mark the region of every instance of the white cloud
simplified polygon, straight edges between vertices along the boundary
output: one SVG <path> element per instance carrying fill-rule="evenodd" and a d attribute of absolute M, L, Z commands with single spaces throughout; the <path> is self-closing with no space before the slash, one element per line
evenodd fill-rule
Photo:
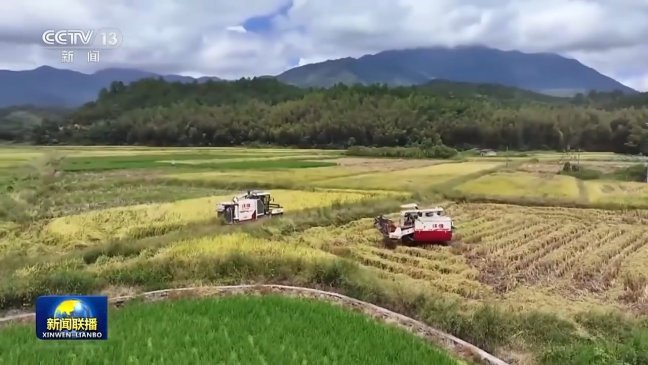
<path fill-rule="evenodd" d="M 237 26 L 230 26 L 226 27 L 226 30 L 236 32 L 242 33 L 246 33 L 247 31 L 244 27 L 240 25 L 235 25 Z"/>
<path fill-rule="evenodd" d="M 639 75 L 635 77 L 623 78 L 619 78 L 619 81 L 635 89 L 635 90 L 639 90 L 648 91 L 648 74 L 642 74 L 644 75 Z"/>
<path fill-rule="evenodd" d="M 39 46 L 40 34 L 44 29 L 74 27 L 116 27 L 122 30 L 125 39 L 121 49 L 102 55 L 104 65 L 75 64 L 75 68 L 88 71 L 98 67 L 137 67 L 165 73 L 182 72 L 233 78 L 258 74 L 276 74 L 291 66 L 290 60 L 300 59 L 300 64 L 349 56 L 355 57 L 388 49 L 438 45 L 482 44 L 498 48 L 531 51 L 556 52 L 575 58 L 605 74 L 647 91 L 648 62 L 648 3 L 644 0 L 394 0 L 295 0 L 287 14 L 274 18 L 275 31 L 268 34 L 257 34 L 241 25 L 248 18 L 273 13 L 290 0 L 259 0 L 237 1 L 213 0 L 117 0 L 110 2 L 25 0 L 18 3 L 7 2 L 0 13 L 0 68 L 23 69 L 45 64 L 60 67 L 59 56 Z"/>

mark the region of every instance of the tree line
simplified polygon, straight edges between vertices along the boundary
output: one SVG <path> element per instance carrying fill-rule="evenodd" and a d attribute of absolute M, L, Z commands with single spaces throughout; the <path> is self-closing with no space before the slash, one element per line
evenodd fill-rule
<path fill-rule="evenodd" d="M 504 92 L 501 86 L 476 85 L 473 90 L 465 84 L 459 86 L 447 81 L 443 86 L 387 87 L 383 85 L 355 86 L 338 85 L 328 89 L 302 89 L 281 83 L 273 78 L 253 78 L 230 82 L 182 83 L 151 79 L 143 80 L 127 85 L 117 82 L 100 92 L 97 100 L 87 104 L 62 118 L 46 120 L 30 129 L 28 138 L 36 144 L 90 144 L 170 146 L 220 146 L 266 144 L 284 146 L 330 148 L 348 148 L 354 146 L 403 147 L 444 145 L 459 149 L 479 147 L 484 148 L 522 150 L 534 149 L 604 151 L 635 154 L 648 154 L 648 102 L 641 104 L 642 97 L 632 96 L 629 107 L 620 95 L 592 93 L 571 98 L 550 98 L 529 92 Z"/>

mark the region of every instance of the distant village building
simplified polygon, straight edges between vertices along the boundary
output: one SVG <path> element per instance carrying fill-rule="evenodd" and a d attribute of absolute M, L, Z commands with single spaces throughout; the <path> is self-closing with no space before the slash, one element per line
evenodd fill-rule
<path fill-rule="evenodd" d="M 491 149 L 481 149 L 480 152 L 480 156 L 486 156 L 488 157 L 497 156 L 497 152 Z"/>

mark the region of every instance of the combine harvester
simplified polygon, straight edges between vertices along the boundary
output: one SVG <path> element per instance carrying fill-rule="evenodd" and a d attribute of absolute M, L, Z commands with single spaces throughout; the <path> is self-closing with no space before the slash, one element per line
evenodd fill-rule
<path fill-rule="evenodd" d="M 253 190 L 241 195 L 233 197 L 232 201 L 228 202 L 222 202 L 217 204 L 217 216 L 222 219 L 228 224 L 233 224 L 242 222 L 253 221 L 262 218 L 270 218 L 274 216 L 283 216 L 284 210 L 282 206 L 275 203 L 269 192 Z"/>
<path fill-rule="evenodd" d="M 440 243 L 445 244 L 451 241 L 454 227 L 451 217 L 445 216 L 443 208 L 437 207 L 425 209 L 419 209 L 417 204 L 401 205 L 400 219 L 398 224 L 382 215 L 374 218 L 374 225 L 383 235 L 386 246 L 390 248 L 395 248 L 398 243 L 409 245 L 413 245 L 429 243 Z"/>

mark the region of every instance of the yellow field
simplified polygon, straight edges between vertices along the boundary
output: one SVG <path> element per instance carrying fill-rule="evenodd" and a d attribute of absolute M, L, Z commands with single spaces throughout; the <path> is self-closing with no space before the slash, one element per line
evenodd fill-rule
<path fill-rule="evenodd" d="M 320 250 L 314 249 L 299 243 L 280 241 L 270 241 L 266 239 L 255 237 L 245 233 L 237 232 L 213 236 L 180 240 L 148 257 L 125 260 L 107 260 L 92 267 L 91 271 L 101 274 L 111 271 L 123 269 L 133 265 L 137 265 L 148 260 L 153 263 L 159 260 L 172 261 L 178 263 L 186 263 L 190 265 L 197 260 L 212 260 L 216 264 L 219 258 L 224 258 L 229 255 L 238 254 L 253 257 L 257 259 L 292 259 L 302 261 L 335 259 L 335 256 Z"/>
<path fill-rule="evenodd" d="M 26 150 L 18 150 L 14 151 L 10 150 L 4 150 L 0 149 L 0 168 L 15 167 L 15 166 L 26 165 L 31 161 L 37 159 L 43 155 L 37 152 Z"/>
<path fill-rule="evenodd" d="M 247 170 L 232 172 L 202 172 L 192 173 L 170 174 L 164 176 L 164 178 L 187 181 L 216 181 L 226 183 L 235 183 L 255 185 L 261 182 L 271 184 L 296 185 L 309 186 L 312 182 L 333 177 L 357 174 L 357 170 L 352 168 L 336 167 L 316 167 L 318 168 L 298 169 L 290 169 L 274 171 L 251 171 Z"/>
<path fill-rule="evenodd" d="M 445 206 L 458 228 L 454 248 L 439 246 L 417 247 L 398 246 L 394 251 L 383 246 L 379 233 L 373 228 L 371 219 L 365 219 L 331 230 L 327 228 L 313 228 L 305 232 L 299 241 L 334 254 L 348 257 L 388 275 L 416 280 L 417 284 L 467 301 L 498 301 L 514 309 L 525 310 L 532 308 L 568 313 L 599 307 L 648 304 L 648 271 L 641 271 L 648 267 L 648 212 L 617 213 L 603 210 L 586 210 L 571 208 L 533 208 L 510 205 L 465 203 Z M 628 285 L 630 279 L 638 283 L 633 287 Z"/>
<path fill-rule="evenodd" d="M 0 310 L 19 308 L 41 293 L 96 292 L 112 296 L 165 287 L 269 283 L 329 288 L 417 315 L 423 320 L 517 364 L 538 365 L 537 356 L 550 347 L 544 342 L 557 340 L 556 347 L 565 348 L 565 357 L 584 354 L 582 363 L 591 363 L 575 334 L 593 338 L 600 335 L 582 320 L 592 311 L 617 309 L 633 320 L 648 314 L 648 209 L 648 184 L 598 180 L 583 180 L 561 174 L 563 153 L 539 153 L 517 157 L 471 158 L 467 160 L 425 160 L 347 157 L 336 151 L 275 149 L 207 148 L 64 147 L 0 148 L 0 182 L 11 191 L 0 203 L 0 299 Z M 397 215 L 399 202 L 418 202 L 422 207 L 443 206 L 454 221 L 454 241 L 448 245 L 386 247 L 371 218 L 377 214 Z M 216 205 L 240 193 L 239 188 L 266 188 L 286 210 L 287 216 L 246 225 L 224 225 L 216 215 Z M 623 175 L 618 169 L 636 164 L 609 154 L 582 154 L 581 163 L 613 178 Z M 566 208 L 577 204 L 612 208 L 613 203 L 629 209 L 616 210 Z M 29 179 L 22 179 L 23 169 L 12 168 L 28 164 L 36 167 Z M 309 160 L 334 162 L 336 166 L 307 168 Z M 71 159 L 56 165 L 61 156 L 102 158 Z M 597 351 L 604 348 L 597 341 L 589 347 Z M 482 203 L 489 199 L 509 204 Z M 569 335 L 577 342 L 560 340 Z M 494 310 L 484 310 L 484 304 L 492 305 Z M 609 346 L 622 343 L 614 338 Z"/>
<path fill-rule="evenodd" d="M 462 163 L 451 163 L 437 164 L 432 166 L 364 174 L 345 177 L 338 177 L 317 181 L 315 185 L 323 187 L 334 187 L 338 188 L 345 187 L 361 189 L 403 190 L 416 191 L 427 189 L 455 178 L 494 168 L 502 164 L 495 162 L 464 162 Z"/>
<path fill-rule="evenodd" d="M 295 243 L 279 242 L 251 236 L 244 233 L 233 233 L 212 237 L 208 237 L 178 241 L 171 246 L 160 251 L 155 257 L 162 258 L 171 258 L 182 261 L 190 261 L 197 258 L 220 257 L 228 254 L 237 253 L 252 254 L 262 256 L 268 256 L 278 258 L 315 258 L 334 257 L 322 251 L 313 249 L 309 247 Z"/>
<path fill-rule="evenodd" d="M 235 247 L 252 252 L 256 250 L 287 257 L 286 247 L 300 255 L 322 255 L 339 254 L 353 259 L 385 275 L 414 280 L 418 285 L 469 301 L 498 300 L 529 302 L 521 299 L 527 289 L 536 288 L 534 301 L 546 304 L 558 299 L 555 294 L 578 290 L 591 303 L 619 303 L 631 297 L 641 301 L 642 271 L 648 264 L 646 213 L 642 211 L 618 214 L 601 210 L 577 210 L 565 208 L 532 208 L 510 205 L 480 204 L 449 205 L 450 212 L 459 228 L 459 244 L 456 248 L 439 247 L 421 248 L 400 246 L 394 250 L 386 250 L 369 218 L 340 227 L 315 227 L 287 240 L 289 246 L 261 245 L 259 239 L 238 233 L 178 242 L 155 254 L 156 257 L 190 257 L 228 252 Z M 261 183 L 332 190 L 270 190 L 274 198 L 290 212 L 391 195 L 402 195 L 417 191 L 430 191 L 435 187 L 450 181 L 503 166 L 503 161 L 485 159 L 466 162 L 431 160 L 422 161 L 360 158 L 334 159 L 339 165 L 331 167 L 282 169 L 271 171 L 241 170 L 167 174 L 159 178 L 181 181 L 198 181 L 253 185 Z M 95 245 L 114 239 L 150 237 L 196 224 L 213 221 L 216 225 L 215 209 L 217 202 L 230 200 L 233 194 L 151 204 L 127 205 L 55 218 L 26 229 L 22 238 L 15 234 L 18 225 L 0 222 L 5 240 L 0 246 L 8 248 L 15 236 L 23 240 L 12 248 L 31 249 L 25 246 L 26 238 L 42 237 L 38 241 L 53 248 Z M 470 197 L 489 197 L 525 201 L 536 199 L 555 202 L 610 203 L 643 206 L 648 205 L 648 184 L 610 181 L 581 181 L 573 177 L 529 170 L 492 172 L 452 187 Z M 249 158 L 237 157 L 231 161 L 275 160 L 290 158 L 323 158 L 332 152 L 302 150 L 219 148 L 208 149 L 148 148 L 102 148 L 65 147 L 61 148 L 10 148 L 0 150 L 0 167 L 33 160 L 50 150 L 67 155 L 92 156 L 168 154 L 164 161 L 187 165 L 209 163 L 216 160 L 173 160 L 173 154 L 206 151 L 211 153 L 248 154 Z M 587 159 L 595 160 L 610 157 L 606 154 L 590 154 Z M 538 158 L 545 160 L 560 154 L 540 154 Z M 101 177 L 106 172 L 88 176 Z M 295 248 L 306 243 L 307 247 Z"/>
<path fill-rule="evenodd" d="M 543 199 L 575 201 L 579 199 L 579 191 L 577 179 L 571 176 L 518 172 L 504 172 L 490 174 L 471 181 L 466 182 L 456 187 L 455 189 L 465 194 L 487 197 L 519 198 L 528 199 Z"/>
<path fill-rule="evenodd" d="M 636 182 L 598 181 L 584 181 L 589 201 L 593 203 L 610 203 L 622 205 L 643 207 L 648 206 L 648 184 Z"/>
<path fill-rule="evenodd" d="M 228 158 L 226 162 L 237 162 L 260 161 L 271 161 L 293 159 L 311 159 L 315 160 L 328 157 L 326 155 L 308 154 L 310 155 L 298 154 L 295 155 L 291 154 L 287 154 L 285 155 L 276 156 L 258 157 L 232 158 Z M 195 160 L 192 159 L 188 160 L 161 160 L 156 162 L 177 165 L 194 165 L 209 164 L 223 162 L 223 159 L 197 159 Z"/>
<path fill-rule="evenodd" d="M 86 244 L 96 241 L 103 241 L 107 239 L 116 238 L 149 236 L 180 228 L 189 224 L 215 220 L 215 209 L 218 202 L 231 200 L 232 195 L 227 195 L 177 201 L 171 203 L 147 204 L 107 209 L 95 211 L 53 219 L 46 227 L 46 232 L 57 238 L 64 244 Z M 273 197 L 278 203 L 282 204 L 287 212 L 329 206 L 337 202 L 346 203 L 371 198 L 371 194 L 354 191 L 312 191 L 272 190 Z"/>

